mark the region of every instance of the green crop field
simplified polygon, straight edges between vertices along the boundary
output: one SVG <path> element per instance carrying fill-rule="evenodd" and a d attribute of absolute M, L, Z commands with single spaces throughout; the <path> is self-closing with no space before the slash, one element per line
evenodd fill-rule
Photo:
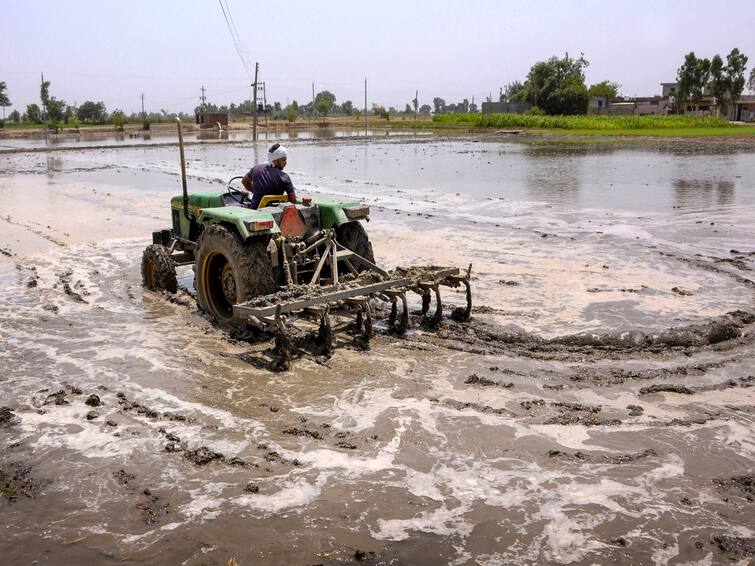
<path fill-rule="evenodd" d="M 448 114 L 433 116 L 433 123 L 437 125 L 465 124 L 473 127 L 488 128 L 534 128 L 552 130 L 577 130 L 581 133 L 598 131 L 606 133 L 615 133 L 628 131 L 669 130 L 708 129 L 738 130 L 742 128 L 733 125 L 727 120 L 721 118 L 680 115 L 617 116 L 595 115 L 563 116 L 544 116 L 521 114 Z"/>

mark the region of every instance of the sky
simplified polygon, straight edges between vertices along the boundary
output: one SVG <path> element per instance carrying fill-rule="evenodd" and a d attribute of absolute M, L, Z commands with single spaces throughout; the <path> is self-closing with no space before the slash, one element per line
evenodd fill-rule
<path fill-rule="evenodd" d="M 5 81 L 13 107 L 22 113 L 29 102 L 39 103 L 40 71 L 51 83 L 50 94 L 71 104 L 88 100 L 103 101 L 109 111 L 139 112 L 143 92 L 146 111 L 192 111 L 199 102 L 200 88 L 204 85 L 208 101 L 220 105 L 250 98 L 255 61 L 260 65 L 260 81 L 266 82 L 267 102 L 311 101 L 313 81 L 317 92 L 327 89 L 335 94 L 338 103 L 351 99 L 358 108 L 364 106 L 364 82 L 367 78 L 368 102 L 403 109 L 418 89 L 420 104 L 431 104 L 436 95 L 451 103 L 467 98 L 478 103 L 513 80 L 524 81 L 531 64 L 557 54 L 584 55 L 590 64 L 586 71 L 587 85 L 604 80 L 617 82 L 624 96 L 651 96 L 660 93 L 660 82 L 672 82 L 686 52 L 693 51 L 700 57 L 725 56 L 734 46 L 750 57 L 749 69 L 755 65 L 755 0 L 721 0 L 715 3 L 669 0 L 619 2 L 536 0 L 511 2 L 502 0 L 435 1 L 385 0 L 379 2 L 222 0 L 231 16 L 227 23 L 219 0 L 88 0 L 0 0 L 0 81 Z M 229 26 L 241 40 L 237 51 Z"/>

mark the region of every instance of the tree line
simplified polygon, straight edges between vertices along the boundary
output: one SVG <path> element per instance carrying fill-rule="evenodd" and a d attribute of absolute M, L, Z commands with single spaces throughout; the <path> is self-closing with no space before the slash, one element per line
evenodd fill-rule
<path fill-rule="evenodd" d="M 513 81 L 500 91 L 500 102 L 523 102 L 532 105 L 528 113 L 552 115 L 575 115 L 587 113 L 590 98 L 600 96 L 609 99 L 617 98 L 620 84 L 606 80 L 587 86 L 585 80 L 585 70 L 590 64 L 583 54 L 574 59 L 567 53 L 562 57 L 555 56 L 533 64 L 524 81 Z M 688 52 L 677 72 L 677 86 L 675 94 L 675 109 L 682 112 L 689 101 L 701 101 L 705 95 L 714 97 L 719 111 L 728 116 L 745 87 L 755 93 L 755 67 L 751 70 L 747 82 L 745 76 L 748 57 L 735 48 L 724 58 L 717 54 L 710 59 L 697 57 L 694 52 Z M 70 105 L 50 94 L 50 81 L 42 81 L 40 88 L 40 104 L 28 104 L 24 113 L 14 110 L 7 116 L 10 121 L 20 123 L 47 124 L 55 128 L 65 125 L 76 127 L 81 124 L 100 124 L 111 123 L 120 128 L 128 121 L 141 121 L 147 130 L 151 122 L 173 120 L 177 117 L 186 120 L 194 118 L 182 112 L 176 113 L 162 109 L 158 112 L 127 114 L 118 108 L 109 113 L 103 102 L 88 100 L 78 106 Z M 324 118 L 330 115 L 360 116 L 366 110 L 358 108 L 350 99 L 338 104 L 335 95 L 326 89 L 316 94 L 314 100 L 301 104 L 294 101 L 284 107 L 278 102 L 257 105 L 257 113 L 278 120 L 295 121 L 298 117 L 319 115 Z M 393 114 L 417 115 L 478 112 L 477 105 L 465 98 L 460 102 L 448 104 L 443 98 L 434 97 L 432 106 L 423 104 L 415 97 L 402 110 L 373 103 L 367 113 L 387 119 Z M 255 109 L 252 100 L 244 100 L 238 104 L 220 105 L 209 103 L 195 108 L 195 113 L 202 110 L 225 113 L 234 118 L 252 115 Z M 0 106 L 3 110 L 2 127 L 5 121 L 5 108 L 11 105 L 5 81 L 0 81 Z"/>

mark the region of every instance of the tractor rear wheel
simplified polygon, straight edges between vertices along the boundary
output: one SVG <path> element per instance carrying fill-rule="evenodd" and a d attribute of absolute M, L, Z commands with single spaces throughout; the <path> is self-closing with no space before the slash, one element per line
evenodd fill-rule
<path fill-rule="evenodd" d="M 373 248 L 366 231 L 359 221 L 343 224 L 336 229 L 336 236 L 339 244 L 354 252 L 370 262 L 375 263 Z M 363 265 L 358 262 L 353 262 L 356 269 L 360 272 L 366 269 Z"/>
<path fill-rule="evenodd" d="M 154 244 L 147 247 L 143 253 L 141 268 L 143 280 L 143 286 L 151 290 L 165 290 L 172 294 L 177 292 L 177 283 L 175 267 L 168 250 L 162 245 Z"/>
<path fill-rule="evenodd" d="M 237 233 L 219 225 L 211 225 L 203 231 L 197 243 L 195 270 L 195 287 L 200 308 L 214 317 L 219 325 L 228 328 L 239 328 L 245 326 L 245 319 L 234 316 L 232 305 L 247 301 L 257 296 L 272 293 L 277 289 L 274 277 L 271 259 L 267 251 L 267 244 L 263 238 L 256 238 L 244 243 Z"/>

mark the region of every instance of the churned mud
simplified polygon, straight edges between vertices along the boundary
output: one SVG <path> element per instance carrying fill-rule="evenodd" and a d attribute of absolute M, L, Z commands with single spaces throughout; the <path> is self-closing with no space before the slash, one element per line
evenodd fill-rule
<path fill-rule="evenodd" d="M 451 314 L 466 305 L 465 290 L 442 287 L 442 317 L 430 324 L 438 305 L 409 292 L 409 329 L 404 336 L 389 327 L 390 304 L 377 302 L 372 310 L 374 337 L 366 344 L 352 317 L 336 321 L 335 352 L 325 352 L 316 325 L 295 325 L 288 334 L 296 354 L 288 371 L 276 371 L 275 341 L 261 332 L 223 332 L 196 308 L 191 267 L 178 268 L 179 293 L 169 295 L 142 290 L 138 263 L 153 230 L 170 226 L 169 198 L 181 191 L 175 147 L 140 142 L 137 147 L 27 151 L 24 146 L 0 155 L 0 302 L 0 392 L 0 503 L 5 521 L 0 553 L 8 563 L 203 563 L 388 564 L 749 563 L 753 558 L 752 478 L 755 467 L 754 312 L 755 153 L 737 145 L 515 142 L 492 138 L 292 143 L 289 170 L 300 194 L 328 193 L 362 199 L 372 208 L 368 229 L 379 264 L 395 275 L 427 279 L 436 266 L 472 267 L 473 305 L 470 321 L 458 322 Z M 264 156 L 264 144 L 235 141 L 186 147 L 190 190 L 214 190 Z M 313 296 L 308 289 L 288 289 L 254 303 L 261 306 Z"/>

